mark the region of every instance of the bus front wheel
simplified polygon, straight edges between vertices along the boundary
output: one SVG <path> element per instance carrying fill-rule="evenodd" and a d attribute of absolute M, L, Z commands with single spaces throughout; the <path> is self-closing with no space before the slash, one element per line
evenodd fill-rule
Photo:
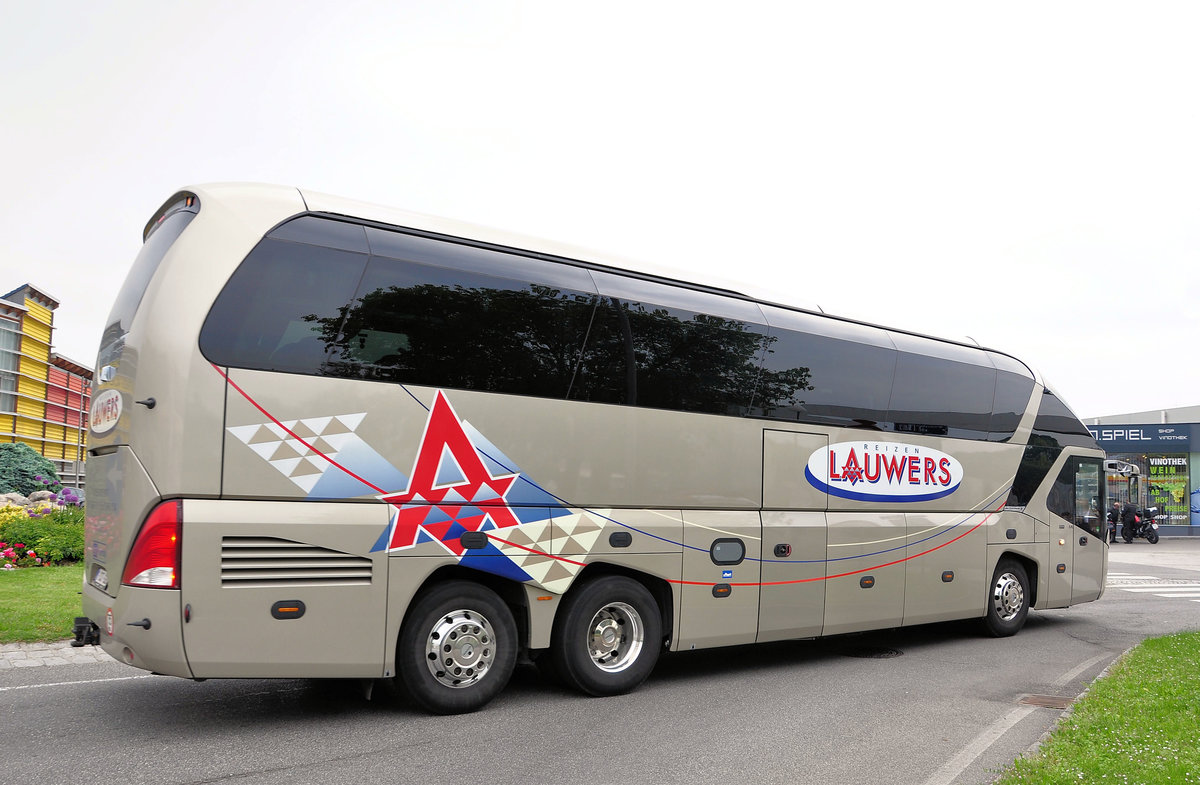
<path fill-rule="evenodd" d="M 624 576 L 605 576 L 586 584 L 568 597 L 555 624 L 550 654 L 553 670 L 568 686 L 595 697 L 628 693 L 644 682 L 656 664 L 662 645 L 662 623 L 658 606 L 650 592 L 641 584 Z"/>
<path fill-rule="evenodd" d="M 1004 637 L 1014 635 L 1022 628 L 1028 615 L 1030 599 L 1030 589 L 1026 571 L 1020 563 L 1010 558 L 1004 558 L 998 563 L 991 583 L 987 600 L 987 611 L 984 621 L 986 631 L 994 637 Z"/>
<path fill-rule="evenodd" d="M 517 644 L 516 626 L 509 608 L 493 591 L 480 585 L 464 581 L 452 581 L 435 586 L 419 598 L 410 610 L 401 631 L 397 651 L 397 681 L 403 693 L 425 710 L 438 714 L 454 714 L 475 711 L 495 697 L 506 685 L 515 667 Z"/>

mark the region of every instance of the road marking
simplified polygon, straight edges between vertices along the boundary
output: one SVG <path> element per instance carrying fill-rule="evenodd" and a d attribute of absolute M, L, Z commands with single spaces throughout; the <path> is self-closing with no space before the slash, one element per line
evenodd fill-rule
<path fill-rule="evenodd" d="M 1189 583 L 1187 584 L 1159 584 L 1148 586 L 1126 587 L 1114 587 L 1126 591 L 1138 593 L 1170 591 L 1194 591 L 1200 588 L 1200 583 Z"/>
<path fill-rule="evenodd" d="M 959 776 L 981 755 L 1015 725 L 1039 707 L 1023 705 L 1014 709 L 991 725 L 974 738 L 957 754 L 936 771 L 923 785 L 949 785 Z M 1054 689 L 1059 690 L 1089 668 L 1105 659 L 1111 659 L 1115 656 L 1108 651 L 1090 659 L 1060 677 L 1051 684 Z"/>
<path fill-rule="evenodd" d="M 5 687 L 0 687 L 0 692 L 54 687 L 72 685 L 78 685 L 131 680 L 150 678 L 155 674 L 146 674 L 146 675 L 75 681 L 28 685 Z"/>

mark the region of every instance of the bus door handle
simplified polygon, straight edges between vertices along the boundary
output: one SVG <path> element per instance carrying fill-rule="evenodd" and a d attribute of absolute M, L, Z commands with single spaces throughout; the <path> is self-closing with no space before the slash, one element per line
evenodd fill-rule
<path fill-rule="evenodd" d="M 1079 540 L 1079 545 L 1083 546 L 1087 545 L 1088 541 L 1088 540 L 1087 536 L 1081 536 Z"/>

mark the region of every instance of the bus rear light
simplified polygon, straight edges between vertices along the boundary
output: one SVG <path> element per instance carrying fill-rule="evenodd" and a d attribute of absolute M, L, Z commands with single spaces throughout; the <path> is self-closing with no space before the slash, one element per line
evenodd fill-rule
<path fill-rule="evenodd" d="M 179 499 L 160 503 L 148 515 L 136 539 L 128 557 L 121 581 L 122 585 L 159 588 L 179 588 L 181 543 L 182 505 Z"/>

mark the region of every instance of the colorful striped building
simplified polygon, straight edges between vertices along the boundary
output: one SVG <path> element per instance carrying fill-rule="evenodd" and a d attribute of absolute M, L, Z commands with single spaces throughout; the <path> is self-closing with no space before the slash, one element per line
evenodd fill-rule
<path fill-rule="evenodd" d="M 53 314 L 60 302 L 37 286 L 25 284 L 0 298 L 0 441 L 25 443 L 52 461 L 64 485 L 81 487 L 83 482 L 88 413 L 93 372 L 90 368 L 52 352 Z"/>

